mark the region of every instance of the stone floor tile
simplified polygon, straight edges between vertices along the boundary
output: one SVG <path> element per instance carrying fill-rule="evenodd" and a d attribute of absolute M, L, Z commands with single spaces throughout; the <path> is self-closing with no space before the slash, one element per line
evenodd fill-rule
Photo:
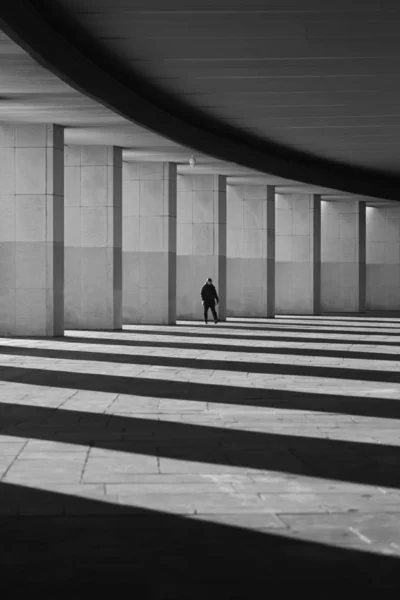
<path fill-rule="evenodd" d="M 71 453 L 87 453 L 87 446 L 80 445 L 71 443 L 64 443 L 61 441 L 49 441 L 38 439 L 29 439 L 25 445 L 24 443 L 24 449 L 21 455 L 22 458 L 24 453 L 37 452 L 44 452 L 54 456 L 54 455 L 58 456 L 58 453 L 65 453 L 69 455 Z"/>
<path fill-rule="evenodd" d="M 2 441 L 2 437 L 0 437 L 0 460 L 4 458 L 9 456 L 14 457 L 18 455 L 25 445 L 27 443 L 25 442 Z"/>
<path fill-rule="evenodd" d="M 117 501 L 121 506 L 148 509 L 156 511 L 162 511 L 166 513 L 174 513 L 183 515 L 196 513 L 195 502 L 196 494 L 182 494 L 172 495 L 168 493 L 164 494 L 151 494 L 119 494 L 117 497 Z"/>
<path fill-rule="evenodd" d="M 278 516 L 267 512 L 262 513 L 252 512 L 242 512 L 233 512 L 226 514 L 218 512 L 218 513 L 203 512 L 191 516 L 191 518 L 200 520 L 204 522 L 208 522 L 226 525 L 233 527 L 239 527 L 259 531 L 282 529 L 287 529 L 287 527 Z"/>
<path fill-rule="evenodd" d="M 62 463 L 55 461 L 21 460 L 17 460 L 11 466 L 4 477 L 4 482 L 13 483 L 24 485 L 28 485 L 43 481 L 59 483 L 79 483 L 81 476 L 83 465 L 78 462 L 71 462 L 63 461 Z"/>
<path fill-rule="evenodd" d="M 192 461 L 188 461 L 170 458 L 160 457 L 160 472 L 165 474 L 174 473 L 198 473 L 209 474 L 220 473 L 245 474 L 252 471 L 250 468 L 242 467 L 234 467 L 230 465 L 223 464 L 223 462 L 219 463 Z"/>
<path fill-rule="evenodd" d="M 129 477 L 138 473 L 159 473 L 157 458 L 153 456 L 144 456 L 136 454 L 123 460 L 119 457 L 113 458 L 89 458 L 85 466 L 83 474 L 82 481 L 91 483 L 100 482 L 104 483 L 111 482 L 120 482 L 129 481 Z"/>
<path fill-rule="evenodd" d="M 3 455 L 5 456 L 0 456 L 0 473 L 4 474 L 5 472 L 9 470 L 10 467 L 15 460 L 16 457 L 13 455 Z"/>
<path fill-rule="evenodd" d="M 232 483 L 226 482 L 212 482 L 203 480 L 202 482 L 193 483 L 187 482 L 155 482 L 151 483 L 147 482 L 136 482 L 120 484 L 114 484 L 110 483 L 106 484 L 106 490 L 107 494 L 122 496 L 128 495 L 141 495 L 146 494 L 150 495 L 159 494 L 170 494 L 173 496 L 184 494 L 191 494 L 224 493 L 234 494 L 237 493 Z"/>

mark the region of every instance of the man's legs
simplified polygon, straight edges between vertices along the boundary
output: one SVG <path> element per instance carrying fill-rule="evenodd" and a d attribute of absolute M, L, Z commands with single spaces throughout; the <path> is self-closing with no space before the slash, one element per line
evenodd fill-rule
<path fill-rule="evenodd" d="M 214 320 L 215 323 L 217 323 L 219 319 L 215 309 L 215 305 L 214 303 L 210 305 L 211 310 Z"/>
<path fill-rule="evenodd" d="M 209 307 L 205 301 L 204 304 L 204 320 L 206 324 L 208 321 L 208 313 Z"/>

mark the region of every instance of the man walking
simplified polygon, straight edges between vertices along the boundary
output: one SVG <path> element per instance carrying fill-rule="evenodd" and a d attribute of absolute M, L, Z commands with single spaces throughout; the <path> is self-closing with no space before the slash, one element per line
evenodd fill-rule
<path fill-rule="evenodd" d="M 204 320 L 207 325 L 208 321 L 208 312 L 210 308 L 216 325 L 218 323 L 219 319 L 215 309 L 215 305 L 219 303 L 219 298 L 215 286 L 214 286 L 211 278 L 208 278 L 203 286 L 201 290 L 201 294 L 202 302 L 204 309 Z"/>

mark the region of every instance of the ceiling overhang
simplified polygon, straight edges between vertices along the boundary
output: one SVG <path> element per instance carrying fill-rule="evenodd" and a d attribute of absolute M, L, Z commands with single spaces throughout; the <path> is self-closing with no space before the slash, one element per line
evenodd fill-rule
<path fill-rule="evenodd" d="M 117 114 L 183 146 L 192 148 L 197 152 L 231 163 L 235 163 L 256 171 L 285 179 L 293 180 L 322 188 L 341 190 L 353 194 L 395 200 L 399 199 L 400 177 L 383 173 L 337 163 L 252 137 L 232 127 L 222 126 L 211 119 L 202 119 L 194 112 L 181 117 L 138 92 L 138 83 L 132 76 L 128 81 L 117 78 L 112 71 L 99 61 L 94 61 L 79 50 L 60 27 L 56 30 L 33 6 L 29 0 L 3 0 L 0 17 L 0 26 L 7 35 L 27 51 L 35 60 L 73 88 L 102 104 Z"/>

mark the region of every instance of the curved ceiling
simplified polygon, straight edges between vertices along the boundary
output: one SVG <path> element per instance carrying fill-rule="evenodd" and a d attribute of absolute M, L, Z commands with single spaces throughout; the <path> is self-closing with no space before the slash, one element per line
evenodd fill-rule
<path fill-rule="evenodd" d="M 68 82 L 121 114 L 174 140 L 210 154 L 270 173 L 351 192 L 397 199 L 400 180 L 400 83 L 398 68 L 400 53 L 400 9 L 394 0 L 379 2 L 334 0 L 324 3 L 319 0 L 230 0 L 140 0 L 3 0 L 0 15 L 7 33 Z"/>

